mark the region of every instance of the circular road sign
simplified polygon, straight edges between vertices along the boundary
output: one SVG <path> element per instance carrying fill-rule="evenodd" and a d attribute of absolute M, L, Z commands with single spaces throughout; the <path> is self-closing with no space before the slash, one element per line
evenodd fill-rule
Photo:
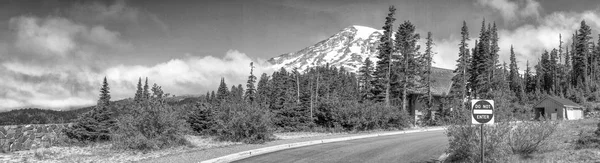
<path fill-rule="evenodd" d="M 488 123 L 493 117 L 493 105 L 489 102 L 485 100 L 479 100 L 481 101 L 477 101 L 472 107 L 472 114 L 474 119 L 478 122 L 484 124 L 484 123 Z"/>

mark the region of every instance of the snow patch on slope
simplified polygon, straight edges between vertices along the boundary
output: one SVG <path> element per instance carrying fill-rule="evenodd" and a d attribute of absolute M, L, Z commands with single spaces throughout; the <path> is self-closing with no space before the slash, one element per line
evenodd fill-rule
<path fill-rule="evenodd" d="M 329 65 L 337 67 L 344 67 L 351 72 L 357 72 L 363 61 L 368 58 L 376 63 L 377 58 L 376 57 L 378 52 L 377 47 L 383 31 L 368 27 L 357 25 L 352 25 L 341 30 L 327 39 L 319 42 L 314 45 L 307 47 L 296 52 L 284 54 L 269 60 L 270 63 L 274 65 L 274 68 L 278 69 L 282 67 L 288 69 L 298 68 L 300 72 L 310 67 L 319 66 L 323 66 L 329 63 Z"/>

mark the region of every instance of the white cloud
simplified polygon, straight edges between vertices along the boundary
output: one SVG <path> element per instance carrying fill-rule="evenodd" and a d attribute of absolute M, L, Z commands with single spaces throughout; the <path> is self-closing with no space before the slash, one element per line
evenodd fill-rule
<path fill-rule="evenodd" d="M 563 45 L 563 49 L 570 45 L 568 43 L 576 29 L 579 29 L 581 21 L 583 20 L 594 29 L 600 29 L 600 12 L 596 10 L 597 11 L 587 11 L 579 13 L 575 12 L 556 12 L 546 16 L 538 21 L 537 24 L 527 24 L 511 30 L 504 29 L 499 31 L 499 45 L 501 49 L 501 60 L 508 61 L 509 55 L 509 49 L 511 45 L 513 45 L 519 64 L 520 69 L 524 69 L 527 60 L 530 60 L 530 66 L 537 64 L 537 61 L 544 50 L 550 51 L 554 48 L 558 49 L 559 45 L 559 34 L 562 34 Z"/>
<path fill-rule="evenodd" d="M 103 26 L 88 27 L 84 25 L 75 23 L 65 18 L 57 17 L 40 18 L 32 16 L 18 16 L 10 19 L 10 25 L 16 32 L 16 47 L 25 52 L 42 55 L 53 55 L 65 57 L 71 54 L 76 54 L 77 48 L 85 47 L 87 44 L 100 45 L 112 48 L 125 48 L 131 46 L 130 44 L 119 39 L 120 33 L 108 30 Z"/>
<path fill-rule="evenodd" d="M 541 6 L 540 3 L 534 0 L 520 0 L 516 1 L 504 0 L 477 0 L 477 4 L 487 7 L 491 8 L 500 13 L 505 22 L 509 22 L 524 18 L 538 18 L 540 15 Z"/>
<path fill-rule="evenodd" d="M 179 95 L 190 94 L 203 94 L 207 91 L 216 89 L 222 76 L 226 81 L 229 86 L 241 84 L 245 86 L 246 81 L 250 71 L 249 63 L 254 62 L 256 67 L 254 72 L 255 76 L 259 76 L 262 72 L 268 73 L 272 72 L 269 64 L 263 61 L 252 59 L 243 53 L 233 50 L 229 50 L 223 58 L 216 58 L 211 56 L 199 57 L 195 57 L 191 56 L 183 59 L 173 59 L 167 62 L 157 64 L 153 66 L 134 66 L 122 65 L 109 68 L 105 71 L 108 79 L 115 83 L 123 83 L 116 86 L 122 97 L 130 97 L 134 92 L 139 77 L 149 77 L 150 84 L 157 83 L 162 86 L 165 91 Z"/>
<path fill-rule="evenodd" d="M 254 72 L 257 77 L 262 73 L 272 73 L 271 66 L 263 60 L 257 59 L 252 59 L 243 53 L 233 50 L 229 50 L 222 59 L 210 56 L 201 57 L 189 56 L 185 58 L 176 59 L 150 66 L 128 65 L 120 65 L 106 68 L 100 72 L 91 71 L 89 67 L 73 64 L 64 65 L 56 67 L 49 67 L 17 62 L 8 62 L 2 63 L 3 69 L 0 74 L 5 77 L 0 79 L 0 89 L 7 91 L 0 93 L 0 102 L 6 103 L 0 106 L 0 110 L 24 107 L 33 107 L 54 108 L 58 109 L 79 106 L 93 105 L 96 101 L 101 80 L 105 75 L 108 79 L 113 100 L 132 97 L 135 92 L 137 82 L 139 77 L 149 77 L 149 84 L 157 83 L 162 86 L 164 91 L 170 93 L 178 95 L 194 94 L 195 95 L 202 94 L 217 88 L 221 77 L 225 78 L 228 86 L 242 84 L 244 86 L 250 71 L 249 63 L 253 61 L 256 68 Z"/>

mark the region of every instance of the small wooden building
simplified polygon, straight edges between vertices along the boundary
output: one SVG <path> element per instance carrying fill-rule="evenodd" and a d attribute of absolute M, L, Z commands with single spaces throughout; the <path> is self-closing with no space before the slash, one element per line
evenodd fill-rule
<path fill-rule="evenodd" d="M 583 106 L 580 105 L 570 100 L 558 97 L 552 96 L 547 96 L 541 101 L 537 104 L 533 106 L 534 111 L 535 115 L 535 120 L 571 120 L 582 119 L 584 118 L 583 111 Z"/>

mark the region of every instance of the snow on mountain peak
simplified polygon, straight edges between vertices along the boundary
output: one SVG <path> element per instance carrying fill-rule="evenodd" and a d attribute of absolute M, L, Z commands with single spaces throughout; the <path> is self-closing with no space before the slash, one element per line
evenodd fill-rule
<path fill-rule="evenodd" d="M 313 45 L 300 50 L 296 52 L 288 53 L 267 60 L 277 68 L 283 67 L 289 69 L 297 68 L 302 71 L 310 67 L 327 65 L 328 62 L 330 66 L 342 67 L 342 66 L 351 72 L 357 72 L 362 63 L 367 57 L 374 62 L 378 61 L 376 57 L 378 52 L 377 47 L 379 43 L 379 39 L 383 31 L 368 27 L 356 25 L 352 25 L 345 28 L 328 38 Z"/>
<path fill-rule="evenodd" d="M 353 25 L 348 28 L 353 28 L 357 30 L 355 36 L 355 40 L 359 38 L 361 38 L 366 40 L 367 39 L 375 32 L 383 33 L 383 30 L 379 30 L 369 27 L 362 26 L 358 25 Z"/>

